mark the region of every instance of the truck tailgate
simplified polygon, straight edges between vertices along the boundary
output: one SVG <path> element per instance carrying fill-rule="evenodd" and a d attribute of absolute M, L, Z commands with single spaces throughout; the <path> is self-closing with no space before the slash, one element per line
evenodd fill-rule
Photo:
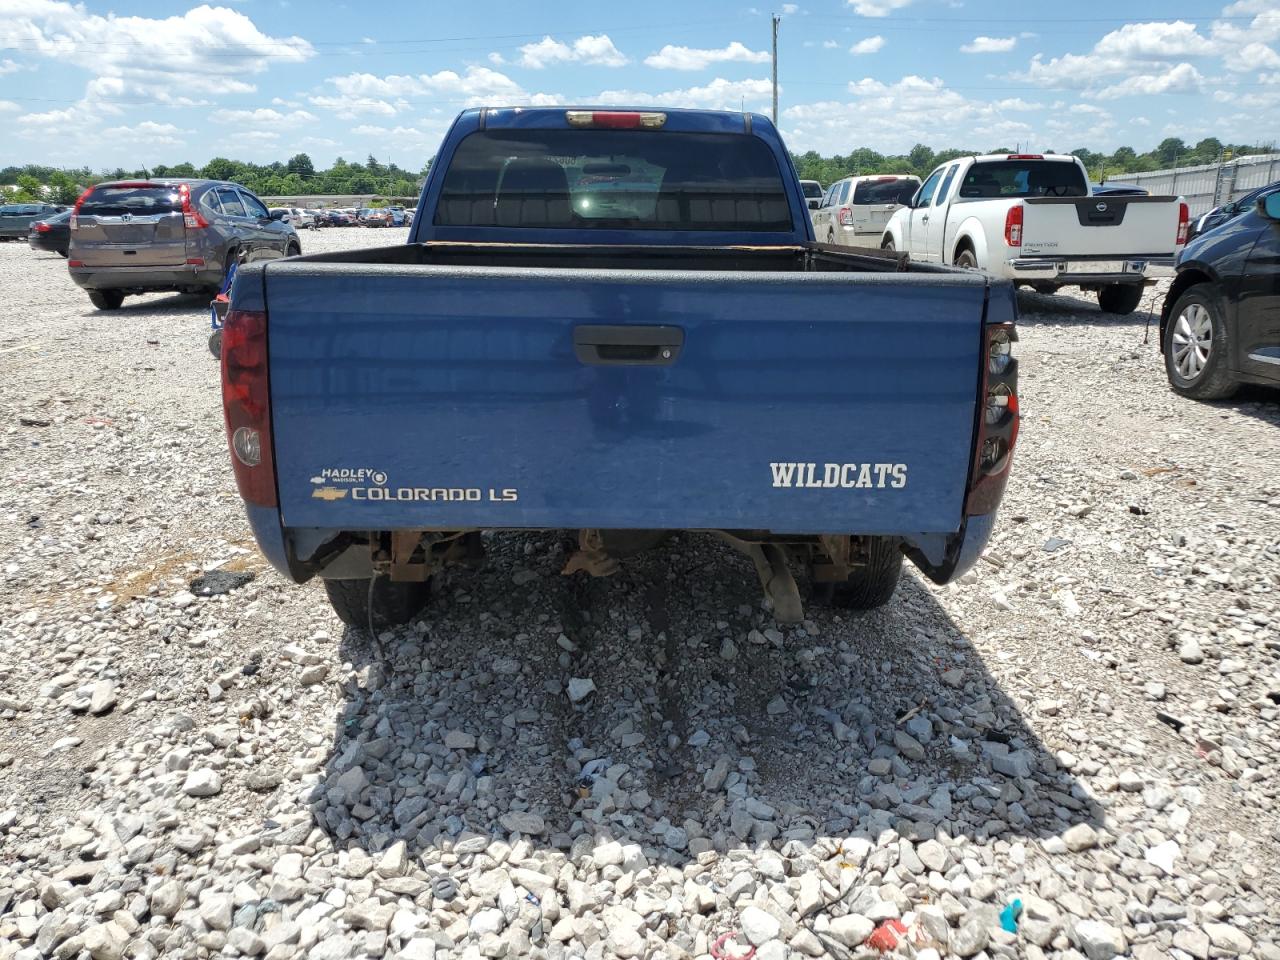
<path fill-rule="evenodd" d="M 971 461 L 986 283 L 979 274 L 708 272 L 280 263 L 264 269 L 273 429 L 281 511 L 285 526 L 359 530 L 409 528 L 705 528 L 875 534 L 950 532 L 958 528 Z"/>
<path fill-rule="evenodd" d="M 1021 253 L 1027 255 L 1150 257 L 1170 257 L 1175 250 L 1179 211 L 1177 198 L 1153 196 L 1092 196 L 1072 198 L 1031 198 L 1024 201 L 1024 220 Z"/>

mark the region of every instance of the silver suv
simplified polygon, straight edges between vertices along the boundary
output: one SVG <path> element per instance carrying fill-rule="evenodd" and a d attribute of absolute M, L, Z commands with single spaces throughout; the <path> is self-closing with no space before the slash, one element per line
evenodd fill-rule
<path fill-rule="evenodd" d="M 230 182 L 186 179 L 154 179 L 145 181 L 120 181 L 98 184 L 79 198 L 70 221 L 69 271 L 73 281 L 86 290 L 92 303 L 100 309 L 119 309 L 126 294 L 162 291 L 216 294 L 237 256 L 252 262 L 301 254 L 301 246 L 295 229 L 244 188 Z"/>

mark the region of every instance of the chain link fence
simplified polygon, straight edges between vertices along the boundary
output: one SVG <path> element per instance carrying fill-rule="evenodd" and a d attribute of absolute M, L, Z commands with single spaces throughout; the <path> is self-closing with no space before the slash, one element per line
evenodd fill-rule
<path fill-rule="evenodd" d="M 1255 189 L 1280 180 L 1280 153 L 1270 155 L 1248 156 L 1220 163 L 1149 172 L 1120 174 L 1107 178 L 1109 182 L 1132 184 L 1147 190 L 1154 195 L 1172 195 L 1185 197 L 1193 218 Z"/>

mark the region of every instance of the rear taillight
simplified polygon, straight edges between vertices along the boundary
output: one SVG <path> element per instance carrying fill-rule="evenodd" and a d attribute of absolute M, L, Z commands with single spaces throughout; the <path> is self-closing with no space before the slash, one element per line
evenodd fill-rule
<path fill-rule="evenodd" d="M 184 224 L 186 228 L 204 228 L 209 226 L 208 221 L 192 206 L 189 185 L 184 183 L 179 185 L 179 194 L 181 199 Z"/>
<path fill-rule="evenodd" d="M 267 346 L 267 318 L 265 312 L 231 310 L 227 316 L 222 330 L 221 359 L 224 417 L 233 466 L 240 495 L 245 502 L 264 507 L 274 507 L 278 504 L 272 447 Z"/>
<path fill-rule="evenodd" d="M 571 127 L 595 127 L 611 129 L 659 129 L 664 125 L 667 118 L 666 113 L 656 112 L 568 110 L 565 118 Z"/>
<path fill-rule="evenodd" d="M 42 221 L 33 224 L 33 231 L 39 233 L 47 233 L 51 231 L 50 225 Z"/>
<path fill-rule="evenodd" d="M 1023 217 L 1023 207 L 1020 203 L 1010 207 L 1006 215 L 1004 234 L 1006 244 L 1011 247 L 1020 247 L 1022 243 Z"/>
<path fill-rule="evenodd" d="M 985 329 L 985 363 L 983 368 L 982 395 L 983 407 L 979 416 L 972 477 L 966 504 L 966 515 L 981 515 L 989 513 L 998 505 L 1006 485 L 1013 452 L 1018 435 L 1020 418 L 1017 393 L 1017 362 L 1011 353 L 1018 334 L 1013 323 L 989 324 Z"/>
<path fill-rule="evenodd" d="M 1187 243 L 1190 224 L 1188 204 L 1184 202 L 1179 204 L 1179 218 L 1176 236 L 1176 244 L 1181 245 Z"/>
<path fill-rule="evenodd" d="M 1043 155 L 1035 154 L 1007 154 L 1005 159 L 1012 160 L 1039 160 L 1043 159 Z"/>
<path fill-rule="evenodd" d="M 72 215 L 69 219 L 69 229 L 74 231 L 78 229 L 78 216 L 82 206 L 85 201 L 94 191 L 95 187 L 89 187 L 79 196 L 74 205 Z"/>
<path fill-rule="evenodd" d="M 852 210 L 848 207 L 841 207 L 838 212 L 838 221 L 841 226 L 852 226 L 854 221 Z"/>

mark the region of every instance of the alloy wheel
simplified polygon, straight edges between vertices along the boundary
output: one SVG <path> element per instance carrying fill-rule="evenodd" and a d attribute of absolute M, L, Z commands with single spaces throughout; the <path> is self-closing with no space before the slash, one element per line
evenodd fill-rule
<path fill-rule="evenodd" d="M 1213 321 L 1209 310 L 1201 303 L 1189 303 L 1177 318 L 1172 337 L 1172 350 L 1174 365 L 1179 375 L 1189 382 L 1197 379 L 1207 364 L 1213 347 Z"/>

